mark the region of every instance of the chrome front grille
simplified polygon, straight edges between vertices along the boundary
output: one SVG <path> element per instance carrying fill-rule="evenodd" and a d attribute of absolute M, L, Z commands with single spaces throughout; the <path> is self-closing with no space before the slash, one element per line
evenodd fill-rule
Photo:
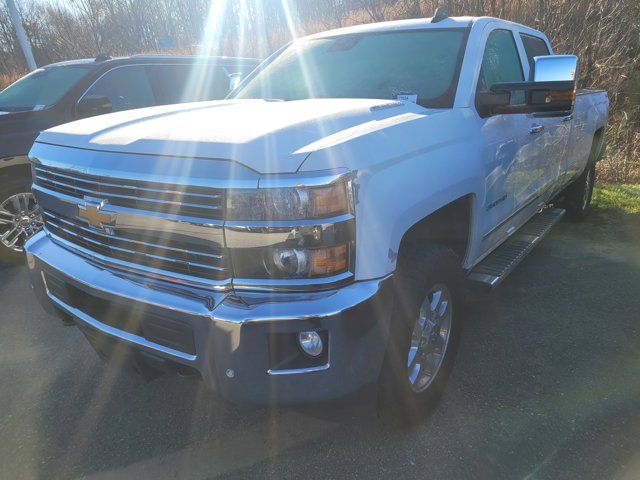
<path fill-rule="evenodd" d="M 223 248 L 194 242 L 170 232 L 137 232 L 116 227 L 107 232 L 90 227 L 84 220 L 63 216 L 45 209 L 43 213 L 45 228 L 49 233 L 75 246 L 109 259 L 115 259 L 139 266 L 144 270 L 172 272 L 187 276 L 213 280 L 225 280 L 230 274 Z"/>
<path fill-rule="evenodd" d="M 159 212 L 164 214 L 217 220 L 223 218 L 224 190 L 213 188 L 162 183 L 123 179 L 117 179 L 109 177 L 87 175 L 75 171 L 71 172 L 43 165 L 34 165 L 34 183 L 50 190 L 81 199 L 85 197 L 95 197 L 107 201 L 111 205 L 125 207 L 145 211 Z"/>

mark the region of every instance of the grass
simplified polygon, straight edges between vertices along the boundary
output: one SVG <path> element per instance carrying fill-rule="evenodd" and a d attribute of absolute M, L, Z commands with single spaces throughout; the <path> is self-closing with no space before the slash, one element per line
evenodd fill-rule
<path fill-rule="evenodd" d="M 18 73 L 14 73 L 12 74 L 0 74 L 0 90 L 1 90 L 8 86 L 22 76 Z"/>
<path fill-rule="evenodd" d="M 640 184 L 621 184 L 599 183 L 595 188 L 592 201 L 594 206 L 597 210 L 610 211 L 626 214 L 640 214 Z"/>

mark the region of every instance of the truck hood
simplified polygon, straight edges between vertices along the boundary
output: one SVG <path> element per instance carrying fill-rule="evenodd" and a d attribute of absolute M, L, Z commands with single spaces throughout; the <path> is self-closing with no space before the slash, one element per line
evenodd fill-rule
<path fill-rule="evenodd" d="M 343 142 L 350 135 L 362 135 L 363 131 L 378 130 L 402 120 L 408 113 L 421 114 L 427 110 L 415 104 L 384 100 L 360 99 L 310 99 L 297 101 L 227 100 L 156 107 L 116 113 L 73 122 L 44 131 L 38 138 L 38 142 L 85 149 L 127 153 L 234 160 L 260 173 L 283 173 L 296 171 L 308 155 L 316 148 L 321 148 L 324 139 L 340 137 Z"/>

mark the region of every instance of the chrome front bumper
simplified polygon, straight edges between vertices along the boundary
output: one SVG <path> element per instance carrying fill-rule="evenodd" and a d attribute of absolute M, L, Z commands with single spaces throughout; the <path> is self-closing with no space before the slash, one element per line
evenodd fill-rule
<path fill-rule="evenodd" d="M 47 312 L 76 324 L 102 356 L 149 366 L 153 369 L 168 366 L 197 371 L 208 386 L 229 398 L 254 403 L 289 403 L 321 401 L 346 395 L 376 380 L 380 369 L 386 348 L 392 296 L 392 277 L 355 283 L 333 290 L 306 293 L 228 292 L 201 290 L 109 270 L 60 246 L 42 232 L 31 239 L 25 247 L 32 285 L 39 300 Z M 326 360 L 321 365 L 274 368 L 274 349 L 280 344 L 274 338 L 291 338 L 305 330 L 323 331 L 328 341 Z M 155 341 L 152 335 L 105 323 L 97 317 L 110 312 L 138 312 L 141 323 L 154 318 L 166 323 L 154 326 L 154 331 L 163 341 Z M 75 296 L 58 294 L 73 290 Z"/>

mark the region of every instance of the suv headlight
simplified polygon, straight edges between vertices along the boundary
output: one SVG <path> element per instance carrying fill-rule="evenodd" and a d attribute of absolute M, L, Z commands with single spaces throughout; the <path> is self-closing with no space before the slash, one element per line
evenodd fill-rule
<path fill-rule="evenodd" d="M 338 180 L 322 185 L 304 186 L 270 187 L 251 189 L 232 189 L 227 191 L 225 223 L 225 237 L 232 259 L 235 285 L 258 283 L 262 280 L 274 281 L 279 284 L 302 282 L 306 279 L 314 279 L 321 283 L 323 278 L 328 280 L 336 278 L 345 279 L 352 276 L 355 247 L 355 223 L 351 176 L 341 175 Z"/>

